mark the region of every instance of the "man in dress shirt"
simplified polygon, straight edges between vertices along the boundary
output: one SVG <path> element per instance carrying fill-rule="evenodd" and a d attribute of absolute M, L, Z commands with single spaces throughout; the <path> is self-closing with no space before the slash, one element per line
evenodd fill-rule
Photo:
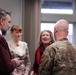
<path fill-rule="evenodd" d="M 10 74 L 16 67 L 20 66 L 23 61 L 19 61 L 19 59 L 18 58 L 12 59 L 11 60 L 11 56 L 9 50 L 8 45 L 5 39 L 2 35 L 2 34 L 5 35 L 7 31 L 10 27 L 11 17 L 11 13 L 8 12 L 0 8 L 0 75 L 10 75 Z"/>

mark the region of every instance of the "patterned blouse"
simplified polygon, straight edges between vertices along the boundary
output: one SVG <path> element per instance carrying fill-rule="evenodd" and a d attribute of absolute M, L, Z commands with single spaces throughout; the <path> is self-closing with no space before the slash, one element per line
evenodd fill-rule
<path fill-rule="evenodd" d="M 12 75 L 19 74 L 20 75 L 24 75 L 25 72 L 28 72 L 29 74 L 31 64 L 30 61 L 29 52 L 28 47 L 26 42 L 19 41 L 17 46 L 16 44 L 15 44 L 13 40 L 13 39 L 9 41 L 8 40 L 8 45 L 13 59 L 14 58 L 19 58 L 20 60 L 24 60 L 24 61 L 21 66 L 17 67 L 12 73 Z"/>

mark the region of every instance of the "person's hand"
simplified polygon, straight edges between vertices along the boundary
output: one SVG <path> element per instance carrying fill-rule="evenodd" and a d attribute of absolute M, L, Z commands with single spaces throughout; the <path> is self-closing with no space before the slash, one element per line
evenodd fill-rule
<path fill-rule="evenodd" d="M 31 71 L 30 75 L 34 75 L 34 71 Z"/>
<path fill-rule="evenodd" d="M 17 67 L 21 65 L 24 61 L 25 60 L 19 60 L 19 58 L 15 58 L 11 60 L 14 61 L 15 61 L 17 66 Z"/>

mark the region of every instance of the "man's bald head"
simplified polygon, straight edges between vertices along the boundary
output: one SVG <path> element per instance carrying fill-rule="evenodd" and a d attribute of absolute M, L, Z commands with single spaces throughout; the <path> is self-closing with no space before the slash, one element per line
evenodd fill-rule
<path fill-rule="evenodd" d="M 58 21 L 57 20 L 55 27 L 62 31 L 63 30 L 68 30 L 69 28 L 69 24 L 67 20 L 63 19 L 62 19 Z"/>
<path fill-rule="evenodd" d="M 61 19 L 57 21 L 55 26 L 54 29 L 54 35 L 57 40 L 56 36 L 57 37 L 59 37 L 57 38 L 62 37 L 66 37 L 68 33 L 69 25 L 68 21 L 64 19 Z"/>

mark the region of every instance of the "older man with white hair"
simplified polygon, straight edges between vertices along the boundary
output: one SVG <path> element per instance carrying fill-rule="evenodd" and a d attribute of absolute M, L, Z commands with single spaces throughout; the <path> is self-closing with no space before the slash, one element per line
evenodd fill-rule
<path fill-rule="evenodd" d="M 76 75 L 76 47 L 68 41 L 67 37 L 68 33 L 69 24 L 67 20 L 63 19 L 62 19 L 58 21 L 57 21 L 55 26 L 54 29 L 54 35 L 56 42 L 46 48 L 42 56 L 41 62 L 39 70 L 38 75 Z"/>

